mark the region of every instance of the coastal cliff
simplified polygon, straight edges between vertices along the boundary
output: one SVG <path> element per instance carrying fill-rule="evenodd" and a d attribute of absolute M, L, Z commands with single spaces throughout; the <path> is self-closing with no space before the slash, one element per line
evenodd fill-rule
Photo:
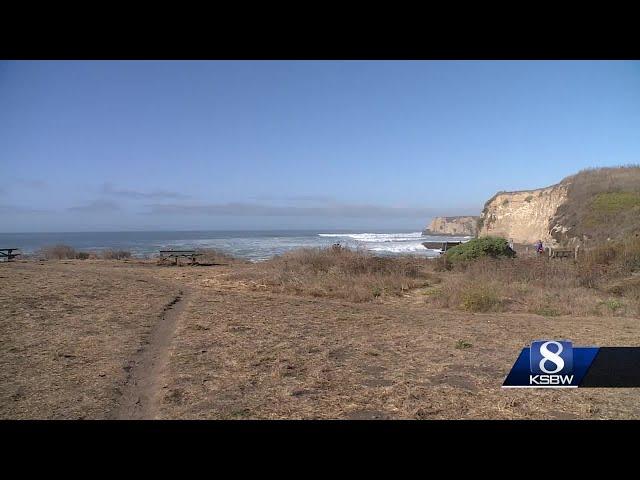
<path fill-rule="evenodd" d="M 497 236 L 511 239 L 516 243 L 533 243 L 540 239 L 546 244 L 556 245 L 554 233 L 563 231 L 563 226 L 554 223 L 554 219 L 559 208 L 567 199 L 567 183 L 562 182 L 549 187 L 533 190 L 509 192 L 499 192 L 486 203 L 479 221 L 479 236 Z"/>
<path fill-rule="evenodd" d="M 428 226 L 422 233 L 424 235 L 475 236 L 477 231 L 477 225 L 478 217 L 474 216 L 455 216 L 451 217 L 435 217 Z"/>
<path fill-rule="evenodd" d="M 550 246 L 581 244 L 606 241 L 634 236 L 640 238 L 640 166 L 630 166 L 587 169 L 565 178 L 555 185 L 539 189 L 505 192 L 499 192 L 486 202 L 480 217 L 436 217 L 424 231 L 422 235 L 476 235 L 480 237 L 490 236 L 501 237 L 523 244 L 532 244 L 539 240 Z"/>

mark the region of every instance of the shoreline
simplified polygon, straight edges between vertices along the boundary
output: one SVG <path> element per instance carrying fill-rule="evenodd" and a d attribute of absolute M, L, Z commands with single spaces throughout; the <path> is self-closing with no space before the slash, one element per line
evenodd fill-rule
<path fill-rule="evenodd" d="M 376 255 L 388 256 L 410 254 L 427 257 L 431 253 L 420 244 L 424 239 L 418 231 L 379 233 L 350 231 L 346 233 L 323 233 L 317 230 L 309 231 L 288 230 L 279 232 L 274 231 L 238 232 L 230 233 L 219 232 L 218 236 L 204 232 L 193 232 L 191 236 L 181 232 L 168 232 L 162 235 L 127 232 L 123 234 L 101 234 L 91 233 L 73 234 L 68 237 L 62 234 L 54 236 L 31 235 L 23 238 L 19 236 L 11 239 L 0 237 L 0 244 L 4 243 L 20 248 L 23 256 L 37 256 L 40 250 L 60 245 L 94 257 L 112 250 L 128 251 L 132 257 L 142 259 L 155 257 L 160 250 L 180 249 L 199 250 L 217 250 L 236 257 L 254 261 L 265 260 L 299 248 L 323 248 L 338 243 L 352 249 L 365 249 Z"/>

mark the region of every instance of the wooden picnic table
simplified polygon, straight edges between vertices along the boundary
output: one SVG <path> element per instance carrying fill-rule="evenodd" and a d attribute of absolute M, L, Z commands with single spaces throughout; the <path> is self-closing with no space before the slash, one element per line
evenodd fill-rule
<path fill-rule="evenodd" d="M 196 264 L 196 257 L 202 255 L 202 253 L 198 253 L 194 250 L 160 250 L 160 262 L 163 263 L 167 261 L 173 257 L 176 266 L 177 264 L 178 266 L 179 258 L 187 258 L 191 260 L 191 264 Z"/>
<path fill-rule="evenodd" d="M 577 260 L 579 252 L 579 245 L 573 248 L 569 247 L 547 247 L 546 249 L 548 253 L 549 258 L 570 258 L 572 257 Z"/>
<path fill-rule="evenodd" d="M 18 253 L 12 253 L 15 251 L 20 250 L 17 248 L 0 248 L 0 259 L 6 258 L 5 262 L 6 261 L 10 261 L 20 255 L 22 254 Z"/>

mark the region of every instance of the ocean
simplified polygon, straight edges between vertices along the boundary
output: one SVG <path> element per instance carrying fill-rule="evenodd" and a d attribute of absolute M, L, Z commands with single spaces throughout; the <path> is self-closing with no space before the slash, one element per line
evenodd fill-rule
<path fill-rule="evenodd" d="M 451 241 L 466 240 L 471 237 L 442 237 L 421 236 L 421 232 L 403 231 L 361 231 L 327 230 L 318 231 L 304 230 L 275 230 L 271 231 L 156 231 L 40 233 L 0 233 L 0 248 L 19 248 L 23 254 L 31 254 L 45 246 L 64 244 L 79 250 L 98 252 L 107 249 L 121 249 L 130 251 L 134 257 L 147 258 L 158 254 L 159 249 L 181 249 L 214 248 L 238 257 L 254 261 L 264 260 L 294 249 L 304 247 L 324 247 L 337 243 L 353 249 L 362 249 L 381 255 L 394 255 L 407 254 L 434 257 L 439 255 L 439 251 L 426 249 L 421 243 L 427 241 Z"/>

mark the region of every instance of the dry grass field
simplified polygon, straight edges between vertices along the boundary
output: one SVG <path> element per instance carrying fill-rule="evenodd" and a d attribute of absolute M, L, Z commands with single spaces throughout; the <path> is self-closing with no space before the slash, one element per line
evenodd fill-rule
<path fill-rule="evenodd" d="M 159 281 L 150 276 L 137 275 L 115 268 L 116 262 L 49 261 L 45 262 L 16 262 L 0 264 L 0 279 L 3 288 L 0 302 L 0 418 L 41 418 L 51 419 L 108 418 L 120 401 L 127 376 L 138 350 L 142 348 L 166 305 L 176 296 L 178 289 L 176 285 Z"/>
<path fill-rule="evenodd" d="M 426 264 L 349 258 L 326 260 L 315 258 L 316 267 L 310 268 L 306 259 L 298 264 L 295 256 L 257 264 L 222 262 L 204 266 L 159 266 L 148 260 L 77 260 L 19 261 L 0 264 L 3 293 L 0 302 L 0 418 L 334 419 L 595 418 L 640 418 L 640 392 L 632 389 L 506 390 L 499 388 L 522 347 L 537 338 L 571 338 L 576 345 L 640 346 L 640 321 L 633 310 L 616 316 L 606 309 L 579 315 L 544 315 L 509 309 L 478 314 L 453 302 L 446 308 L 434 299 L 434 289 L 448 289 L 463 273 L 432 271 Z M 334 278 L 341 278 L 338 289 L 328 287 Z"/>

